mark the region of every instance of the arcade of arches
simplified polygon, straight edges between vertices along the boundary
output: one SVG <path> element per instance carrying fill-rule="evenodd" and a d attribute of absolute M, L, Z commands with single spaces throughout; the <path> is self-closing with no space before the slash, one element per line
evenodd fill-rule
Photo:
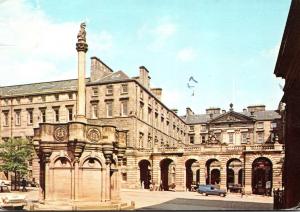
<path fill-rule="evenodd" d="M 279 188 L 282 186 L 281 171 L 281 166 L 278 162 L 279 158 L 272 157 L 270 158 L 258 155 L 254 155 L 243 158 L 239 157 L 225 158 L 203 158 L 165 157 L 161 157 L 153 159 L 143 159 L 139 161 L 138 160 L 139 184 L 138 188 L 149 189 L 151 184 L 157 185 L 159 187 L 163 190 L 170 190 L 172 184 L 176 185 L 175 190 L 182 190 L 191 191 L 193 186 L 197 184 L 215 184 L 220 186 L 220 188 L 228 190 L 233 185 L 244 187 L 246 193 L 250 193 L 262 195 L 270 195 L 273 188 Z"/>

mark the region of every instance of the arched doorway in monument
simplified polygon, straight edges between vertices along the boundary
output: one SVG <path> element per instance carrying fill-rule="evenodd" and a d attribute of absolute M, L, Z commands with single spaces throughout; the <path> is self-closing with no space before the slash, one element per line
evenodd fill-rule
<path fill-rule="evenodd" d="M 220 180 L 220 176 L 221 162 L 216 159 L 209 159 L 206 163 L 206 184 L 219 184 L 221 179 Z"/>
<path fill-rule="evenodd" d="M 257 194 L 261 195 L 270 194 L 272 189 L 272 176 L 273 172 L 272 167 L 272 163 L 268 158 L 262 157 L 258 157 L 260 158 L 255 159 L 252 164 L 252 188 L 253 194 Z"/>
<path fill-rule="evenodd" d="M 242 163 L 239 159 L 235 158 L 228 160 L 226 167 L 227 177 L 227 183 L 226 181 L 227 188 L 232 187 L 230 186 L 237 185 L 242 186 L 243 184 L 243 178 Z"/>
<path fill-rule="evenodd" d="M 79 195 L 80 199 L 90 199 L 98 201 L 102 201 L 102 199 L 103 187 L 101 183 L 103 178 L 102 165 L 100 161 L 96 158 L 92 157 L 88 157 L 90 158 L 85 159 L 83 163 L 79 168 L 80 174 L 79 173 L 80 178 L 79 191 L 80 191 Z"/>
<path fill-rule="evenodd" d="M 161 185 L 163 190 L 167 191 L 172 184 L 175 184 L 175 172 L 176 174 L 175 164 L 173 160 L 168 158 L 165 159 L 164 159 L 160 162 L 161 174 Z"/>
<path fill-rule="evenodd" d="M 186 170 L 186 187 L 190 192 L 191 190 L 191 185 L 195 185 L 199 182 L 200 178 L 200 174 L 199 163 L 197 160 L 193 159 L 188 159 L 185 164 Z"/>
<path fill-rule="evenodd" d="M 71 199 L 71 164 L 68 158 L 62 157 L 58 157 L 54 162 L 54 166 L 52 170 L 51 176 L 53 181 L 52 186 L 53 192 L 51 193 L 55 194 L 54 199 L 59 200 L 67 200 Z"/>
<path fill-rule="evenodd" d="M 151 165 L 149 161 L 144 159 L 145 160 L 142 160 L 138 163 L 140 175 L 140 182 L 141 188 L 148 189 L 150 188 L 151 176 Z"/>

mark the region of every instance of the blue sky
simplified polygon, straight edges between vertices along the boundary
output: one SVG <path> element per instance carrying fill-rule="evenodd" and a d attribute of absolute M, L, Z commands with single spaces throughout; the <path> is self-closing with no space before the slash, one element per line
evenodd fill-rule
<path fill-rule="evenodd" d="M 0 84 L 4 85 L 76 78 L 76 58 L 75 43 L 80 21 L 87 21 L 87 36 L 89 47 L 87 58 L 94 56 L 98 57 L 115 70 L 122 70 L 131 77 L 138 75 L 138 67 L 144 65 L 150 72 L 152 87 L 163 87 L 163 102 L 171 108 L 178 108 L 180 114 L 185 114 L 185 107 L 190 107 L 197 113 L 203 113 L 206 108 L 215 106 L 226 110 L 233 101 L 235 110 L 240 111 L 249 105 L 258 104 L 265 104 L 268 109 L 276 109 L 283 93 L 280 89 L 279 84 L 284 85 L 284 81 L 275 77 L 273 73 L 282 36 L 291 0 L 253 0 L 249 1 L 233 0 L 90 0 L 83 1 L 59 0 L 34 0 L 30 1 L 20 0 L 8 0 L 0 3 L 0 18 L 0 23 L 4 29 L 0 34 L 0 43 L 7 44 L 0 47 L 0 54 L 5 56 L 0 59 L 3 68 L 0 72 L 5 72 L 10 79 L 1 78 Z M 198 82 L 193 90 L 187 88 L 187 83 L 190 76 L 194 77 Z M 90 60 L 86 65 L 89 71 Z"/>

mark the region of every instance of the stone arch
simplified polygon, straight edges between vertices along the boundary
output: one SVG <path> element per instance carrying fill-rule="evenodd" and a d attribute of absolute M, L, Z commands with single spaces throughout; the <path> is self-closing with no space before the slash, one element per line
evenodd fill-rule
<path fill-rule="evenodd" d="M 243 184 L 242 179 L 244 177 L 240 176 L 243 172 L 244 171 L 240 172 L 242 169 L 243 171 L 243 165 L 242 161 L 238 158 L 231 158 L 227 161 L 226 166 L 226 172 L 227 178 L 226 183 L 227 189 L 231 189 L 233 186 L 234 185 L 238 185 L 240 188 Z"/>
<path fill-rule="evenodd" d="M 173 185 L 174 184 L 175 186 L 175 182 L 176 166 L 175 161 L 168 157 L 163 159 L 160 162 L 161 177 L 160 188 L 163 190 L 169 190 L 169 187 Z"/>
<path fill-rule="evenodd" d="M 272 190 L 273 172 L 273 164 L 272 162 L 269 158 L 262 156 L 261 157 L 257 157 L 252 163 L 252 191 L 254 194 L 265 195 L 270 195 Z"/>
<path fill-rule="evenodd" d="M 79 167 L 82 167 L 84 163 L 85 161 L 86 163 L 86 160 L 90 158 L 94 158 L 98 160 L 103 168 L 106 167 L 105 158 L 98 155 L 99 154 L 91 155 L 93 154 L 89 154 L 87 155 L 83 156 L 85 157 L 80 158 L 79 165 Z"/>
<path fill-rule="evenodd" d="M 185 165 L 186 175 L 185 173 L 186 181 L 185 179 L 186 184 L 186 188 L 190 191 L 192 190 L 192 185 L 196 185 L 200 180 L 200 168 L 199 161 L 193 158 L 190 158 L 185 161 Z"/>
<path fill-rule="evenodd" d="M 68 157 L 58 155 L 58 156 L 54 157 L 52 161 L 53 165 L 51 170 L 50 168 L 50 170 L 53 183 L 50 185 L 52 188 L 52 192 L 55 193 L 54 200 L 67 200 L 71 199 L 72 179 L 72 167 L 71 162 Z"/>
<path fill-rule="evenodd" d="M 52 155 L 50 162 L 50 167 L 55 167 L 55 163 L 59 161 L 56 161 L 61 158 L 65 158 L 65 159 L 69 164 L 71 169 L 72 166 L 73 168 L 72 164 L 71 159 L 67 154 L 62 154 L 58 153 L 54 155 Z"/>
<path fill-rule="evenodd" d="M 96 155 L 86 155 L 88 156 L 82 158 L 79 163 L 79 191 L 80 189 L 79 197 L 83 199 L 95 200 L 96 201 L 101 201 L 102 199 L 101 195 L 104 187 L 103 182 L 104 175 L 103 171 L 103 167 L 104 165 L 100 158 Z"/>
<path fill-rule="evenodd" d="M 221 172 L 220 174 L 221 168 L 221 161 L 216 158 L 211 158 L 207 160 L 205 164 L 206 168 L 206 184 L 219 184 L 221 180 Z"/>
<path fill-rule="evenodd" d="M 151 178 L 151 163 L 150 161 L 146 159 L 143 159 L 138 162 L 140 184 L 142 189 L 148 189 L 150 188 Z"/>

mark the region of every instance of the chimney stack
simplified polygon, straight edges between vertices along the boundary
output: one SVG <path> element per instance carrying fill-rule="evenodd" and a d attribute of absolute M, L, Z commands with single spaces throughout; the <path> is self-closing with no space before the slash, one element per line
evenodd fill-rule
<path fill-rule="evenodd" d="M 162 88 L 151 88 L 152 93 L 160 100 L 161 100 L 162 90 Z"/>
<path fill-rule="evenodd" d="M 149 71 L 143 66 L 140 66 L 139 68 L 140 72 L 139 79 L 142 85 L 147 88 L 149 89 L 150 85 L 150 79 L 151 79 L 149 75 Z"/>
<path fill-rule="evenodd" d="M 190 116 L 194 115 L 194 112 L 190 109 L 192 108 L 187 107 L 186 110 L 186 116 Z"/>

